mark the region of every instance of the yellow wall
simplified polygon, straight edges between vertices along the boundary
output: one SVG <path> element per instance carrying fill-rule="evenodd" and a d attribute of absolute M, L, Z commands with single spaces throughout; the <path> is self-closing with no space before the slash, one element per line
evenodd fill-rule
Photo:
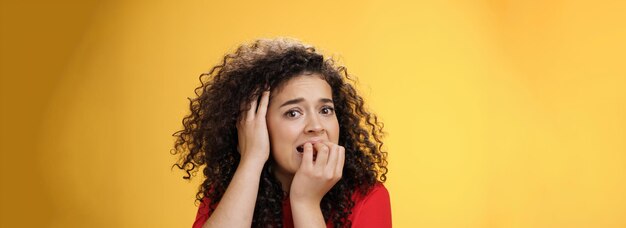
<path fill-rule="evenodd" d="M 168 153 L 174 139 L 170 135 L 181 127 L 181 119 L 187 112 L 187 99 L 198 84 L 197 76 L 219 61 L 221 55 L 243 42 L 259 37 L 290 36 L 304 40 L 341 59 L 360 80 L 362 91 L 371 107 L 385 122 L 390 168 L 388 187 L 391 193 L 394 227 L 626 227 L 626 4 L 621 1 L 505 1 L 249 1 L 58 1 L 1 1 L 1 161 L 0 227 L 190 227 L 196 211 L 193 201 L 197 183 L 182 181 L 182 172 L 169 170 L 175 158 Z"/>

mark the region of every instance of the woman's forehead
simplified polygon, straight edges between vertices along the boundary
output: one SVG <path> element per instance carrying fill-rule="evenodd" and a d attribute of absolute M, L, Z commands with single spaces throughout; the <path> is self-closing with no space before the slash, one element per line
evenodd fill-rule
<path fill-rule="evenodd" d="M 329 84 L 319 75 L 303 75 L 301 76 L 297 76 L 291 79 L 280 86 L 273 91 L 271 96 L 272 100 L 281 100 L 292 99 L 298 97 L 302 98 L 309 99 L 327 98 L 332 99 L 332 90 Z"/>

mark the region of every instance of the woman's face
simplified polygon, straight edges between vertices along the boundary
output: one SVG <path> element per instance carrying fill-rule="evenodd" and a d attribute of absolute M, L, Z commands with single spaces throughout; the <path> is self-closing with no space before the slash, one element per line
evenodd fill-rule
<path fill-rule="evenodd" d="M 275 173 L 280 180 L 294 175 L 301 163 L 302 155 L 298 148 L 307 142 L 328 141 L 337 144 L 339 137 L 339 125 L 334 110 L 334 106 L 332 98 L 332 91 L 330 85 L 317 74 L 296 76 L 272 92 L 266 117 L 268 130 L 270 138 L 271 155 L 276 162 Z"/>

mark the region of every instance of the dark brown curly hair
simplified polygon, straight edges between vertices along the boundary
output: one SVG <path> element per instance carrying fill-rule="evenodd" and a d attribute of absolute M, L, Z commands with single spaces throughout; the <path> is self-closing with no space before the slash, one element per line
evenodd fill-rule
<path fill-rule="evenodd" d="M 387 171 L 387 153 L 382 150 L 383 125 L 375 115 L 366 110 L 363 99 L 349 82 L 355 82 L 349 75 L 345 67 L 336 65 L 333 59 L 325 58 L 312 47 L 291 39 L 280 38 L 268 40 L 262 39 L 240 46 L 234 53 L 226 54 L 221 63 L 200 76 L 201 85 L 195 89 L 196 98 L 189 98 L 191 113 L 185 117 L 182 122 L 184 128 L 173 135 L 176 139 L 172 154 L 180 156 L 175 166 L 186 172 L 185 179 L 190 179 L 203 166 L 204 180 L 196 195 L 198 203 L 206 196 L 210 201 L 209 207 L 212 212 L 217 206 L 236 170 L 241 156 L 237 150 L 238 141 L 236 124 L 247 105 L 263 91 L 268 88 L 277 88 L 295 76 L 313 73 L 320 75 L 332 87 L 332 96 L 340 129 L 339 144 L 345 148 L 345 163 L 342 177 L 323 198 L 320 205 L 325 220 L 333 223 L 335 227 L 349 227 L 352 222 L 347 219 L 354 204 L 351 197 L 355 193 L 366 194 L 377 182 L 385 182 Z M 270 156 L 263 169 L 252 223 L 253 227 L 282 226 L 282 203 L 287 195 L 282 189 L 279 182 L 272 173 L 273 160 Z"/>

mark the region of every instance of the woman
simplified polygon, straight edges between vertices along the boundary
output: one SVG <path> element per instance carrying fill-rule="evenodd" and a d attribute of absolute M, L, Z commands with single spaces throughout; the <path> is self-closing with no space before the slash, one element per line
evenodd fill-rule
<path fill-rule="evenodd" d="M 290 39 L 258 40 L 244 45 L 226 57 L 208 73 L 201 75 L 201 85 L 196 90 L 197 97 L 190 100 L 191 113 L 183 119 L 184 129 L 175 133 L 176 141 L 173 153 L 180 156 L 176 166 L 186 171 L 188 179 L 202 167 L 205 178 L 196 196 L 201 203 L 193 227 L 391 227 L 391 216 L 388 192 L 382 184 L 386 179 L 386 152 L 382 151 L 382 123 L 378 122 L 376 116 L 365 109 L 363 100 L 348 82 L 349 78 L 346 68 L 335 65 L 332 59 L 326 59 L 312 47 Z"/>

